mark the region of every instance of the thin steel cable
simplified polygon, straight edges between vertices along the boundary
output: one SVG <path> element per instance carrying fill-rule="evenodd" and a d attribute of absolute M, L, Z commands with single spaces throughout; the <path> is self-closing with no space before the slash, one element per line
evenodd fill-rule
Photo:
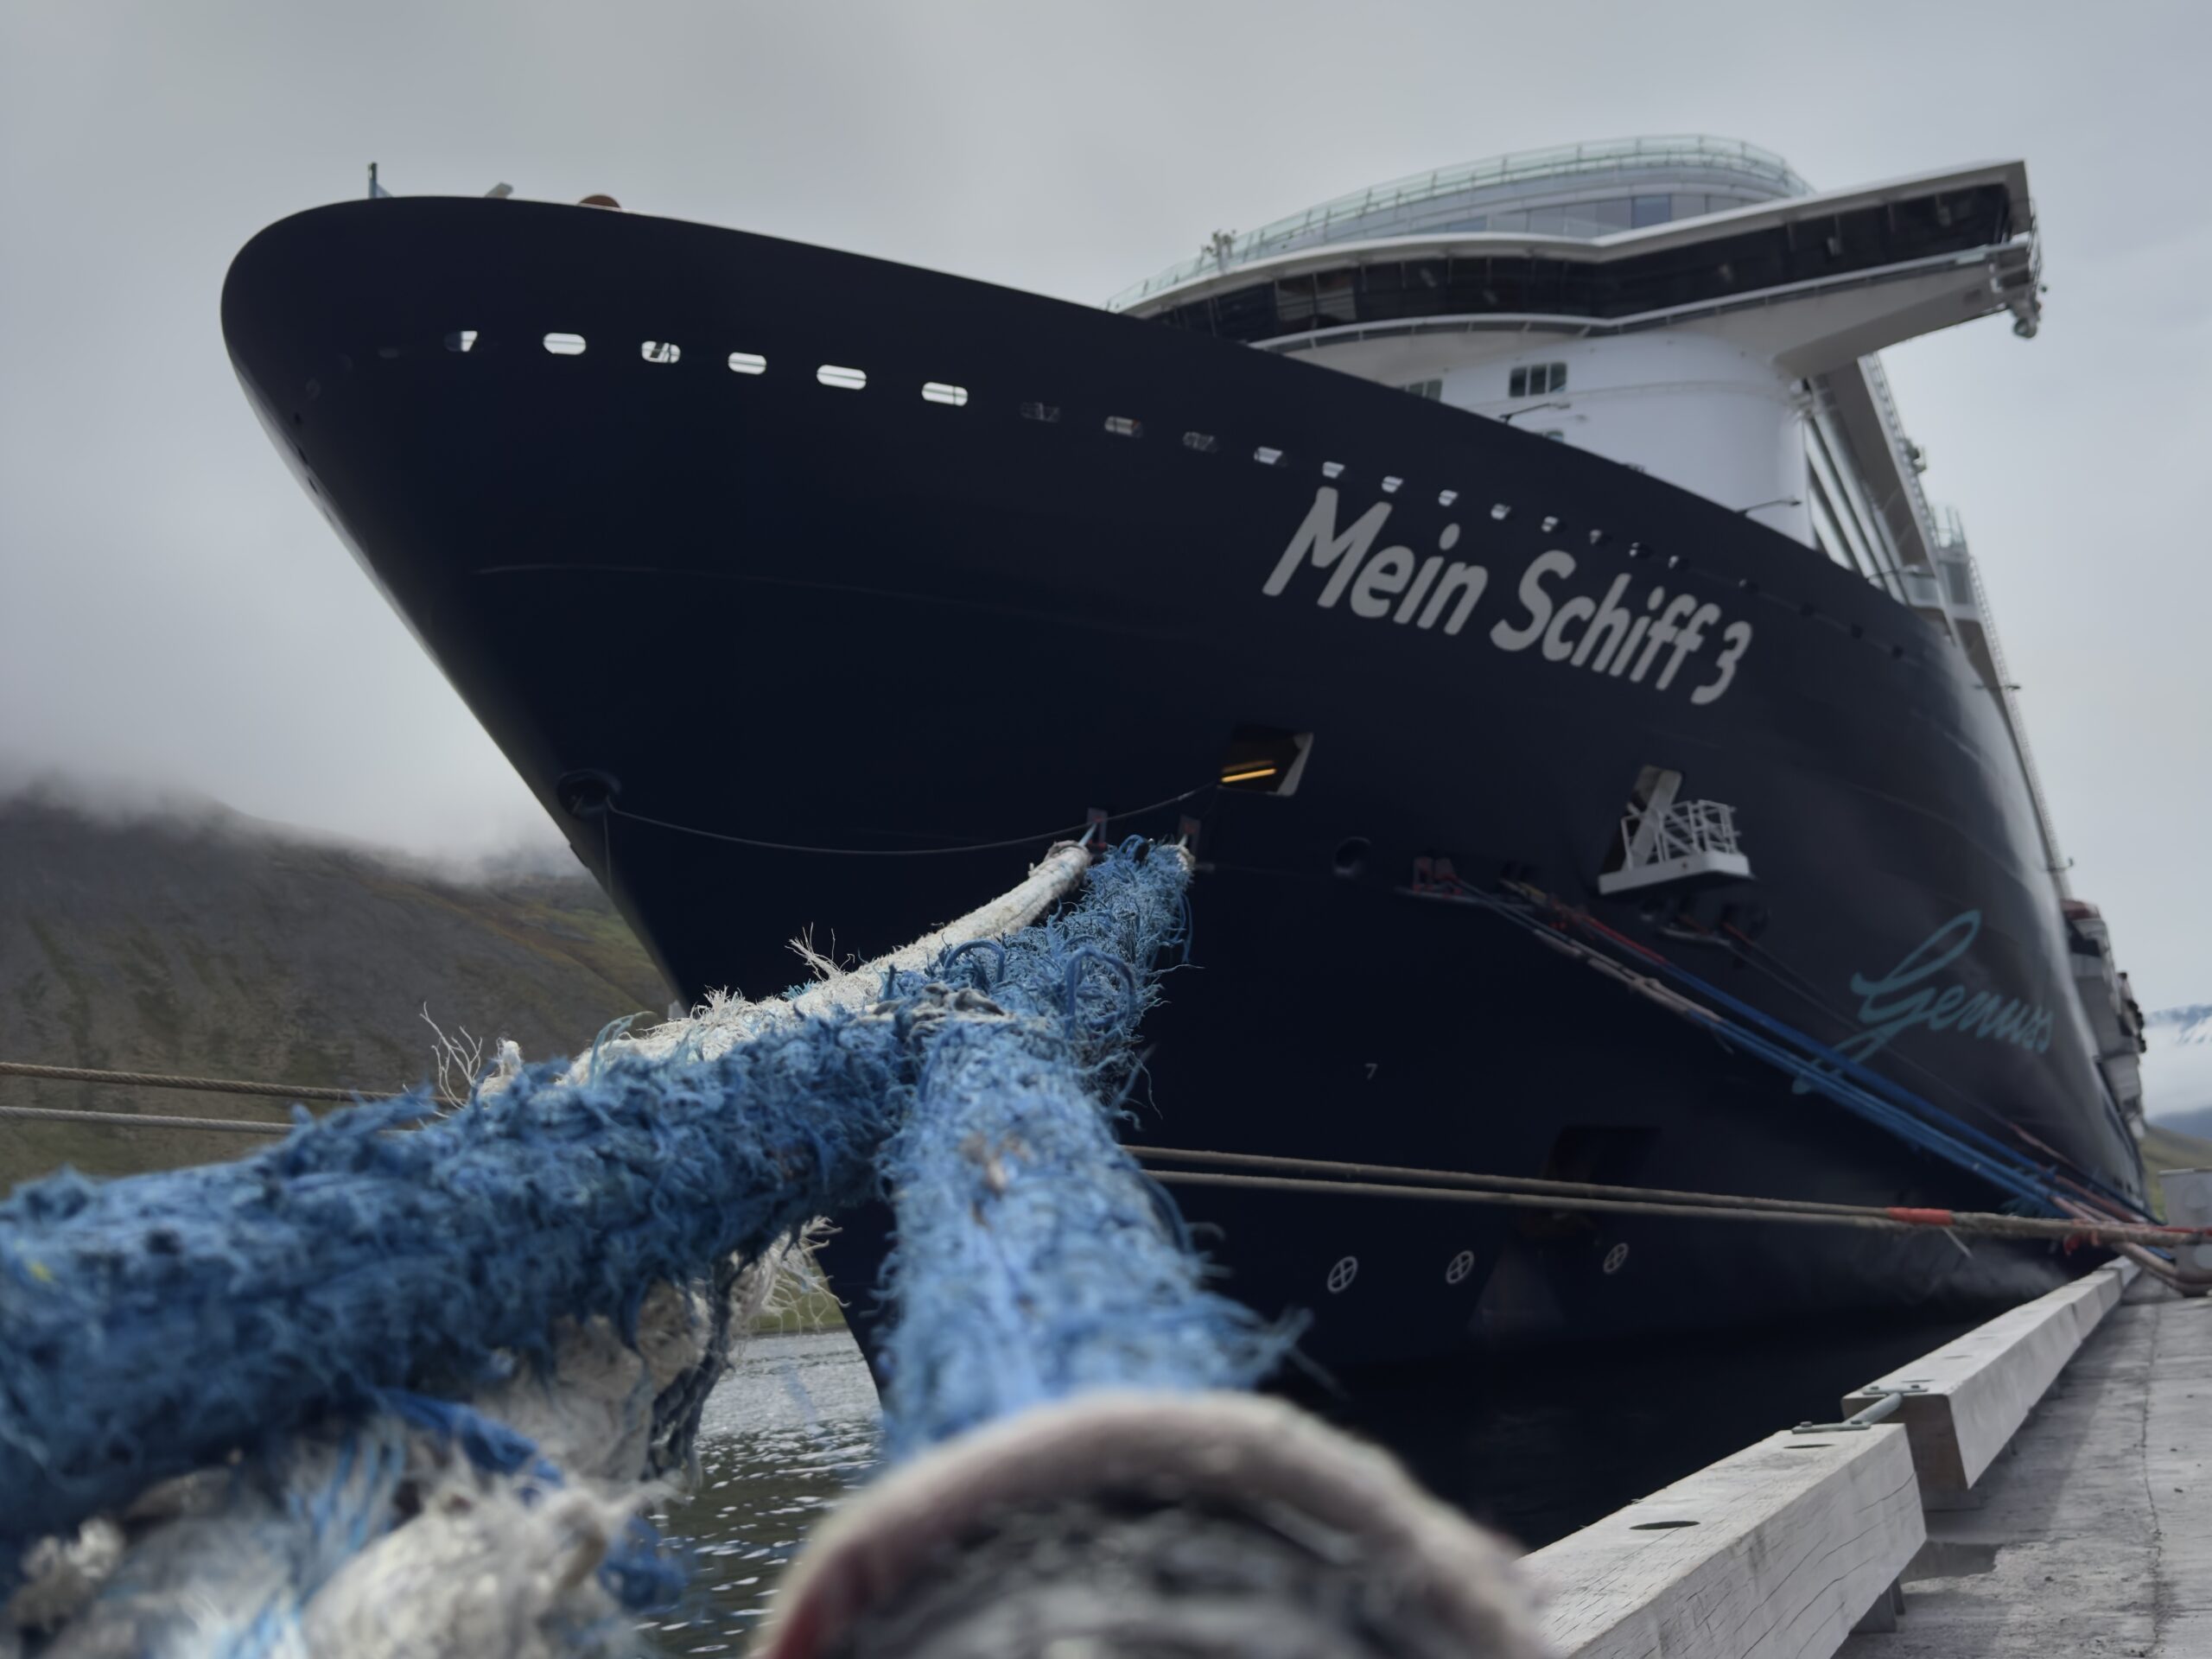
<path fill-rule="evenodd" d="M 1454 880 L 1448 888 L 1414 889 L 1415 896 L 1474 905 L 1513 921 L 1559 948 L 1648 995 L 1657 988 L 1605 952 L 1570 938 L 1567 926 L 1613 944 L 1785 1039 L 1779 1044 L 1674 992 L 1658 1000 L 1675 1011 L 1726 1031 L 1727 1040 L 1801 1076 L 1801 1080 L 1855 1111 L 1861 1109 L 1800 1069 L 1805 1059 L 1792 1048 L 1814 1050 L 1811 1071 L 1817 1074 L 1833 1065 L 1837 1072 L 1866 1077 L 1855 1091 L 1889 1109 L 1872 1120 L 1944 1156 L 1964 1169 L 2051 1207 L 2048 1185 L 2055 1180 L 2141 1217 L 2148 1215 L 2140 1204 L 2113 1191 L 2009 1120 L 2004 1120 L 2014 1135 L 2050 1155 L 2056 1166 L 2045 1166 L 1970 1122 L 1961 1119 L 1706 981 L 1649 946 L 1526 883 L 1508 883 L 1522 902 L 1511 903 Z M 1974 1143 L 2007 1160 L 1993 1170 L 1974 1152 Z M 2044 1185 L 2030 1192 L 2021 1183 L 2031 1179 Z M 1935 1135 L 1936 1141 L 1922 1142 L 1922 1133 Z M 1930 1122 L 1930 1112 L 1945 1122 Z"/>
<path fill-rule="evenodd" d="M 158 1127 L 282 1136 L 292 1132 L 289 1123 L 262 1121 L 218 1119 L 132 1113 L 120 1110 L 83 1110 L 0 1106 L 0 1119 L 92 1123 L 118 1127 Z"/>
<path fill-rule="evenodd" d="M 346 1103 L 397 1098 L 410 1090 L 376 1090 L 263 1083 L 248 1081 L 0 1061 L 0 1076 L 67 1082 L 81 1082 L 131 1087 L 171 1089 L 279 1098 L 292 1101 L 318 1100 Z"/>
<path fill-rule="evenodd" d="M 774 842 L 702 829 L 628 810 L 610 799 L 604 804 L 607 814 L 678 833 L 761 850 L 819 855 L 899 858 L 902 857 L 948 855 L 1025 846 L 1065 838 L 1090 828 L 1088 821 L 1002 840 L 938 848 L 886 849 L 836 848 Z M 1187 801 L 1219 785 L 1209 783 L 1146 805 L 1109 815 L 1103 822 L 1109 824 L 1134 818 Z"/>
<path fill-rule="evenodd" d="M 1762 974 L 1836 1022 L 1847 1033 L 1861 1028 L 1783 958 L 1731 925 L 1726 930 L 1732 938 L 1723 938 L 1718 931 L 1706 930 L 1705 938 L 1718 943 L 1736 960 Z M 2034 1149 L 2063 1162 L 2064 1156 L 2018 1124 L 2000 1109 L 1981 1100 L 1950 1077 L 1914 1057 L 1891 1050 L 1887 1052 L 1891 1063 L 1911 1070 L 1965 1106 L 2014 1135 Z"/>
<path fill-rule="evenodd" d="M 1839 1225 L 1897 1232 L 1936 1230 L 1974 1236 L 2076 1240 L 2098 1244 L 2136 1243 L 2170 1248 L 2207 1236 L 2200 1230 L 2110 1224 L 2087 1219 L 2012 1217 L 1995 1213 L 1914 1209 L 1761 1207 L 1605 1198 L 1505 1191 L 1262 1176 L 1224 1173 L 1150 1171 L 1152 1178 L 1165 1186 L 1224 1188 L 1458 1203 L 1541 1211 L 1637 1214 L 1707 1219 L 1777 1221 L 1800 1224 Z"/>
<path fill-rule="evenodd" d="M 1410 1184 L 1479 1191 L 1522 1192 L 1564 1196 L 1660 1201 L 1705 1207 L 1730 1207 L 1850 1215 L 1865 1213 L 1870 1206 L 1811 1200 L 1777 1198 L 1555 1180 L 1548 1179 L 1300 1158 L 1131 1145 L 1126 1148 L 1138 1159 L 1274 1173 L 1306 1173 L 1396 1185 Z"/>

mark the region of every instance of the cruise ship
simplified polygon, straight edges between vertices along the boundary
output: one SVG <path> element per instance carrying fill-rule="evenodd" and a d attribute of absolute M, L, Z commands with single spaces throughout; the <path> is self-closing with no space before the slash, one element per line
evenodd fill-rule
<path fill-rule="evenodd" d="M 1384 183 L 1237 235 L 1096 308 L 613 205 L 389 197 L 314 208 L 256 236 L 232 267 L 222 323 L 244 388 L 288 464 L 686 996 L 773 993 L 802 972 L 786 942 L 868 957 L 1009 886 L 1052 842 L 1084 832 L 1186 837 L 1198 857 L 1191 959 L 1170 976 L 1129 1136 L 1170 1173 L 1205 1153 L 1889 1205 L 1989 1208 L 2053 1191 L 2122 1213 L 2141 1203 L 2139 1024 L 2096 910 L 2073 894 L 1976 564 L 1957 518 L 1932 507 L 1878 353 L 1927 332 L 1997 318 L 2029 340 L 2040 326 L 2040 252 L 2024 165 L 2000 161 L 1826 192 L 1745 143 L 1662 137 L 1520 154 Z M 1323 1360 L 1376 1359 L 2033 1294 L 2084 1261 L 2037 1244 L 1439 1203 L 1237 1180 L 1176 1191 L 1232 1292 L 1264 1312 L 1304 1309 Z M 830 1260 L 858 1316 L 887 1242 L 884 1214 L 849 1217 Z"/>

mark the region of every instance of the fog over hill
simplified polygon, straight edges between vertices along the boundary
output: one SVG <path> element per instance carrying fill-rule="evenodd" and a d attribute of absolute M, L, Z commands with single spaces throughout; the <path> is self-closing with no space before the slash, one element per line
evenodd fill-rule
<path fill-rule="evenodd" d="M 671 993 L 630 931 L 582 871 L 493 864 L 448 868 L 258 823 L 206 801 L 111 799 L 47 784 L 0 799 L 0 1059 L 395 1090 L 432 1075 L 434 1038 L 423 1009 L 448 1033 L 516 1039 L 531 1059 L 574 1052 L 613 1018 L 666 1010 Z M 258 1138 L 171 1130 L 107 1128 L 0 1120 L 0 1185 L 67 1160 L 100 1173 L 236 1154 Z M 280 1101 L 0 1078 L 0 1103 L 235 1118 L 282 1116 Z"/>
<path fill-rule="evenodd" d="M 2145 1035 L 2148 1047 L 2143 1058 L 2146 1110 L 2152 1121 L 2186 1134 L 2212 1139 L 2212 1004 L 2193 1004 L 2156 1011 L 2145 1015 Z"/>
<path fill-rule="evenodd" d="M 575 1052 L 612 1019 L 665 1010 L 671 993 L 632 933 L 564 850 L 445 866 L 250 819 L 204 798 L 0 776 L 0 1059 L 394 1091 L 432 1075 L 434 1038 L 423 1009 L 448 1033 L 516 1039 L 530 1059 Z M 99 1174 L 234 1155 L 262 1142 L 256 1137 L 141 1127 L 115 1128 L 0 1119 L 0 1189 L 66 1161 Z M 2145 1079 L 2151 1114 L 2161 1130 L 2212 1140 L 2212 1003 L 2148 1014 Z M 0 1077 L 0 1104 L 281 1121 L 281 1101 Z M 2163 1162 L 2212 1163 L 2204 1147 L 2177 1144 Z"/>

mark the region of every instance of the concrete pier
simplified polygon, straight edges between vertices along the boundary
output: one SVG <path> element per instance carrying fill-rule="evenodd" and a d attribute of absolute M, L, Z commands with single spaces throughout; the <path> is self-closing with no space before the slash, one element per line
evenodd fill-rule
<path fill-rule="evenodd" d="M 1837 1650 L 1843 1659 L 2067 1659 L 2108 1655 L 2113 1659 L 2212 1659 L 2212 1299 L 2185 1300 L 2148 1280 L 2139 1280 L 2067 1364 L 2010 1445 L 1974 1486 L 1978 1506 L 1927 1513 L 1927 1540 L 1904 1575 L 1904 1611 L 1893 1631 L 1855 1636 Z"/>

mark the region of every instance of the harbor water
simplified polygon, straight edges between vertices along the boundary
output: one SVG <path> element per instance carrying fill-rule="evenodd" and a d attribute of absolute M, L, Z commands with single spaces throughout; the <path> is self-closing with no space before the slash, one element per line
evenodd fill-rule
<path fill-rule="evenodd" d="M 1554 1540 L 1782 1427 L 1832 1417 L 1844 1392 L 1950 1339 L 1978 1320 L 1891 1315 L 1878 1320 L 1827 1321 L 1746 1335 L 1573 1348 L 1505 1359 L 1373 1370 L 1349 1381 L 1302 1374 L 1289 1389 L 1304 1405 L 1396 1452 L 1431 1489 L 1531 1549 Z M 755 1337 L 709 1403 L 701 1432 L 699 1483 L 657 1512 L 657 1523 L 691 1556 L 693 1587 L 680 1610 L 641 1624 L 641 1656 L 741 1653 L 772 1603 L 779 1578 L 820 1518 L 876 1466 L 877 1406 L 874 1383 L 850 1335 L 834 1330 Z"/>

